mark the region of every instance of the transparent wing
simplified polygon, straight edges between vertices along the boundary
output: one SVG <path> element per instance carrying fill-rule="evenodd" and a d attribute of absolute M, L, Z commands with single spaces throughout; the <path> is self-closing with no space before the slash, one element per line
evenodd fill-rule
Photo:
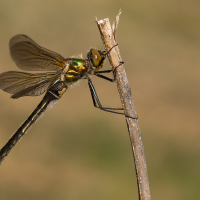
<path fill-rule="evenodd" d="M 34 74 L 21 72 L 11 71 L 0 74 L 0 88 L 4 91 L 15 95 L 12 95 L 12 98 L 18 98 L 24 96 L 38 96 L 44 93 L 48 89 L 51 84 L 55 82 L 55 81 L 59 76 L 61 72 L 60 71 L 56 73 L 38 73 Z"/>
<path fill-rule="evenodd" d="M 54 71 L 59 69 L 65 66 L 66 60 L 65 58 L 64 58 L 60 55 L 54 52 L 44 48 L 40 46 L 32 40 L 32 39 L 25 35 L 15 35 L 10 41 L 10 50 L 11 56 L 13 60 L 20 69 L 34 71 Z"/>

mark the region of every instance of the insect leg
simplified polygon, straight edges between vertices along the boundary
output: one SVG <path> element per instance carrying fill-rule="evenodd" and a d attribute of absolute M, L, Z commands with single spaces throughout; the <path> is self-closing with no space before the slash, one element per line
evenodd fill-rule
<path fill-rule="evenodd" d="M 90 78 L 88 76 L 87 80 L 88 78 L 88 83 L 90 90 L 94 106 L 97 108 L 98 108 L 104 111 L 113 113 L 117 114 L 126 115 L 124 116 L 134 119 L 138 119 L 136 118 L 135 118 L 125 114 L 126 113 L 117 112 L 118 109 L 119 110 L 125 110 L 122 108 L 117 108 L 103 107 L 101 104 L 96 92 L 94 87 Z M 115 109 L 116 111 L 114 111 Z"/>
<path fill-rule="evenodd" d="M 120 63 L 117 67 L 116 66 L 114 70 L 115 71 L 112 70 L 98 71 L 93 74 L 99 77 L 102 78 L 111 82 L 114 82 L 116 79 L 116 70 L 120 65 L 124 63 L 125 62 L 120 62 Z M 111 72 L 113 71 L 114 76 L 114 78 L 112 79 L 106 76 L 100 74 L 105 73 L 110 73 Z"/>

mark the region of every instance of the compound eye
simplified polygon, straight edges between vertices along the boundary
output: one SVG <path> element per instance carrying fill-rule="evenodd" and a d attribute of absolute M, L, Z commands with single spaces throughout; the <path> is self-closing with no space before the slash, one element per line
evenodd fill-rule
<path fill-rule="evenodd" d="M 94 67 L 98 67 L 102 59 L 100 54 L 99 51 L 93 49 L 92 51 L 91 49 L 91 59 Z"/>

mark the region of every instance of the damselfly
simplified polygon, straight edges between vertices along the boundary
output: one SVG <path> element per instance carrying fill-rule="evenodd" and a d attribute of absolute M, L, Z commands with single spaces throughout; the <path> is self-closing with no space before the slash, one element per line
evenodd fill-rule
<path fill-rule="evenodd" d="M 40 46 L 27 36 L 23 35 L 15 35 L 10 41 L 10 49 L 11 57 L 19 68 L 23 70 L 36 71 L 52 71 L 45 73 L 30 73 L 11 71 L 0 74 L 0 88 L 6 92 L 12 94 L 11 98 L 16 99 L 25 96 L 36 96 L 46 93 L 39 105 L 21 126 L 0 151 L 0 164 L 19 140 L 25 134 L 28 129 L 47 108 L 54 102 L 59 100 L 66 91 L 69 86 L 82 79 L 87 79 L 93 102 L 95 107 L 108 112 L 125 115 L 125 116 L 130 117 L 118 110 L 124 110 L 121 108 L 115 108 L 103 107 L 100 102 L 89 75 L 94 75 L 114 83 L 116 76 L 116 67 L 114 71 L 114 78 L 112 79 L 102 74 L 112 72 L 112 70 L 99 71 L 103 66 L 106 57 L 109 53 L 116 45 L 111 48 L 108 52 L 94 49 L 90 49 L 87 54 L 87 59 L 83 59 L 82 57 L 73 57 L 65 58 L 54 52 Z"/>

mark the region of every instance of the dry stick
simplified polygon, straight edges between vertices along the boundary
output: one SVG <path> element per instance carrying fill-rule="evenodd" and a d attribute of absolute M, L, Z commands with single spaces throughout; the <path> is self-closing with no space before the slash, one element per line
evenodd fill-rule
<path fill-rule="evenodd" d="M 136 172 L 138 185 L 139 195 L 139 200 L 151 200 L 150 191 L 148 177 L 146 162 L 144 153 L 144 149 L 142 141 L 141 136 L 139 125 L 137 119 L 133 119 L 126 117 L 126 120 L 128 128 L 131 143 L 134 157 Z M 131 92 L 126 75 L 123 65 L 122 65 L 117 68 L 117 74 L 116 80 L 118 89 L 122 104 L 124 108 L 124 111 L 128 116 L 137 117 L 132 97 Z M 101 37 L 105 46 L 106 51 L 107 51 L 116 44 L 115 37 L 113 34 L 109 20 L 110 19 L 99 20 L 99 22 L 96 17 L 97 24 L 100 31 Z M 108 56 L 111 66 L 118 66 L 122 60 L 120 55 L 118 46 L 114 48 L 111 51 Z M 116 25 L 114 32 L 116 32 Z M 119 21 L 119 14 L 118 16 L 117 15 Z M 118 26 L 118 20 L 117 23 Z"/>

